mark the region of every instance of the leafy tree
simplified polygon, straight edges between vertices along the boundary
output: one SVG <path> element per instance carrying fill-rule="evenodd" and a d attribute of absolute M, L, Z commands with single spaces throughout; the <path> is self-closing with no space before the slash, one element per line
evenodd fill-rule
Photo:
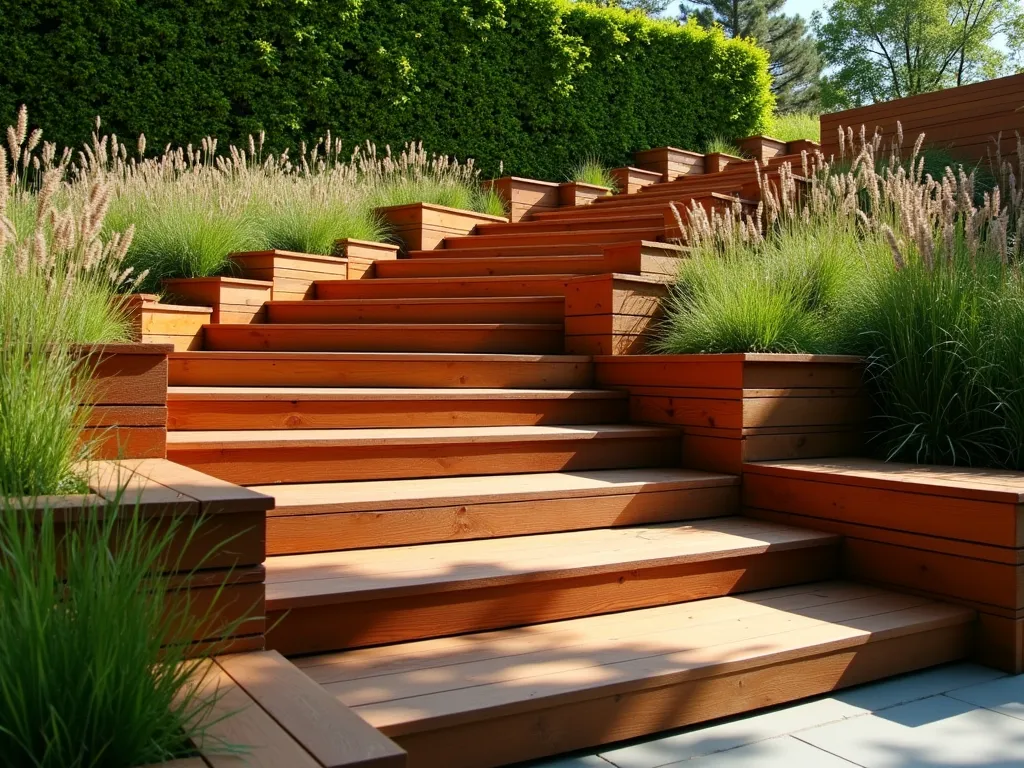
<path fill-rule="evenodd" d="M 751 37 L 768 50 L 770 57 L 770 69 L 773 79 L 772 89 L 776 99 L 778 112 L 804 111 L 816 109 L 818 100 L 818 82 L 821 71 L 821 63 L 815 40 L 810 34 L 806 21 L 799 15 L 786 15 L 783 11 L 785 0 L 691 0 L 692 4 L 682 8 L 683 16 L 693 16 L 704 26 L 720 25 L 729 37 Z"/>
<path fill-rule="evenodd" d="M 670 3 L 670 0 L 579 0 L 584 3 L 601 7 L 615 7 L 622 8 L 626 10 L 639 10 L 650 16 L 655 16 L 664 12 Z"/>
<path fill-rule="evenodd" d="M 822 80 L 822 102 L 825 109 L 843 109 L 877 101 L 889 100 L 996 77 L 1011 71 L 1014 55 L 1000 50 L 992 44 L 994 37 L 1003 32 L 1012 46 L 1019 42 L 1024 25 L 1024 8 L 1018 0 L 834 0 L 823 15 L 815 14 L 814 22 L 824 60 L 831 70 Z"/>

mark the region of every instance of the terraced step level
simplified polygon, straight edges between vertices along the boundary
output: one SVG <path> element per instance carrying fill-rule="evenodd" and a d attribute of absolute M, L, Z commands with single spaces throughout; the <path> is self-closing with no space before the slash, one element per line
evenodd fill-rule
<path fill-rule="evenodd" d="M 272 301 L 267 303 L 267 322 L 273 324 L 353 324 L 360 323 L 393 324 L 425 323 L 431 324 L 561 324 L 564 320 L 564 292 L 551 295 L 525 296 L 465 297 L 440 296 L 430 297 L 373 298 L 290 301 Z M 344 281 L 359 285 L 362 281 Z M 377 281 L 364 281 L 368 286 Z"/>
<path fill-rule="evenodd" d="M 204 348 L 209 351 L 357 352 L 436 352 L 560 354 L 564 349 L 563 323 L 471 323 L 411 322 L 395 323 L 213 324 L 204 326 Z"/>
<path fill-rule="evenodd" d="M 255 486 L 257 490 L 275 498 L 276 506 L 269 516 L 267 530 L 268 553 L 277 555 L 417 544 L 671 522 L 734 514 L 739 509 L 739 482 L 735 476 L 671 468 L 644 468 L 505 475 L 470 476 L 376 481 Z"/>
<path fill-rule="evenodd" d="M 774 705 L 961 658 L 969 646 L 972 618 L 970 610 L 854 584 L 827 582 L 538 624 L 517 628 L 301 658 L 294 662 L 330 693 L 408 750 L 410 768 L 490 768 L 626 739 Z"/>
<path fill-rule="evenodd" d="M 598 469 L 678 466 L 681 448 L 680 436 L 676 429 L 638 425 L 603 425 L 376 429 L 314 429 L 169 432 L 168 437 L 168 459 L 236 484 L 294 483 L 568 471 Z"/>
<path fill-rule="evenodd" d="M 739 517 L 727 517 L 700 521 L 575 531 L 386 548 L 272 557 L 267 564 L 268 646 L 289 654 L 390 643 L 668 604 L 827 578 L 836 572 L 838 537 Z"/>
<path fill-rule="evenodd" d="M 308 387 L 298 388 L 261 387 L 170 387 L 168 394 L 168 428 L 173 431 L 379 428 L 383 427 L 514 426 L 564 425 L 623 422 L 628 414 L 628 397 L 621 391 L 576 389 L 359 388 Z"/>

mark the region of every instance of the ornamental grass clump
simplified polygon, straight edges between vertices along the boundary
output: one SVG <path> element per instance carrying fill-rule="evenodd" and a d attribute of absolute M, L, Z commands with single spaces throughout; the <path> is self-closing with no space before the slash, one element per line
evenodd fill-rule
<path fill-rule="evenodd" d="M 868 138 L 862 130 L 858 139 L 850 129 L 839 134 L 845 158 L 832 165 L 820 153 L 804 155 L 799 177 L 785 164 L 776 183 L 762 179 L 762 202 L 753 216 L 739 210 L 709 213 L 695 203 L 679 219 L 692 255 L 682 263 L 658 349 L 665 352 L 787 352 L 852 353 L 867 360 L 867 384 L 875 404 L 871 445 L 886 459 L 1024 469 L 1024 252 L 1024 159 L 1015 167 L 1000 161 L 991 190 L 979 189 L 977 174 L 949 165 L 934 177 L 921 150 L 924 136 L 907 152 L 900 132 L 886 158 L 879 135 Z"/>
<path fill-rule="evenodd" d="M 614 192 L 618 192 L 618 184 L 608 168 L 603 164 L 599 158 L 592 156 L 587 156 L 573 167 L 568 176 L 568 181 L 587 184 L 609 188 Z"/>
<path fill-rule="evenodd" d="M 201 689 L 205 659 L 189 656 L 189 641 L 214 612 L 195 609 L 185 587 L 175 586 L 165 572 L 173 570 L 181 542 L 193 541 L 195 530 L 176 518 L 157 528 L 129 506 L 119 507 L 119 498 L 75 514 L 71 525 L 51 510 L 0 497 L 0 671 L 0 754 L 4 765 L 44 768 L 132 768 L 188 755 L 217 719 L 212 710 L 218 695 Z M 224 744 L 215 747 L 227 751 L 239 748 Z"/>
<path fill-rule="evenodd" d="M 17 125 L 7 130 L 7 147 L 0 147 L 0 445 L 0 496 L 55 494 L 82 489 L 78 465 L 91 454 L 91 443 L 81 435 L 89 410 L 78 405 L 89 400 L 90 362 L 75 350 L 79 344 L 125 341 L 129 333 L 127 318 L 115 291 L 133 283 L 133 274 L 123 264 L 132 233 L 101 235 L 111 191 L 102 181 L 83 177 L 69 181 L 69 153 L 58 157 L 54 145 L 42 143 L 39 131 L 27 136 L 27 113 L 22 109 Z"/>
<path fill-rule="evenodd" d="M 820 119 L 818 114 L 803 112 L 777 114 L 770 116 L 765 134 L 778 140 L 787 142 L 805 139 L 820 141 Z"/>

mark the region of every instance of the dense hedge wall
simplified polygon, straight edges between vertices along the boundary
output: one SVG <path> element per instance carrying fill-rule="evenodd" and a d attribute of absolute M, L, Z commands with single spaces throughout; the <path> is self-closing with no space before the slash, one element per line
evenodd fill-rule
<path fill-rule="evenodd" d="M 758 129 L 771 103 L 766 54 L 747 42 L 725 39 L 721 33 L 561 0 L 0 0 L 0 118 L 11 121 L 19 104 L 28 103 L 32 124 L 42 126 L 49 139 L 76 145 L 87 137 L 95 115 L 102 115 L 105 128 L 127 138 L 144 131 L 151 147 L 195 141 L 207 134 L 236 141 L 263 128 L 278 147 L 331 129 L 350 143 L 368 140 L 395 145 L 418 138 L 431 150 L 476 158 L 486 174 L 503 162 L 507 172 L 555 179 L 584 155 L 593 154 L 612 164 L 627 161 L 631 150 L 668 144 L 695 147 L 712 135 L 741 136 Z"/>

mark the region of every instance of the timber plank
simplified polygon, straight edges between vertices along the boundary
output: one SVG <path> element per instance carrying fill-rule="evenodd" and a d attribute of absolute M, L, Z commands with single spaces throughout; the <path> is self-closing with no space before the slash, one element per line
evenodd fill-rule
<path fill-rule="evenodd" d="M 273 651 L 267 652 L 220 656 L 215 661 L 241 689 L 324 768 L 402 768 L 406 762 L 405 752 L 328 693 L 279 654 Z"/>
<path fill-rule="evenodd" d="M 561 323 L 564 315 L 564 300 L 561 295 L 530 297 L 465 297 L 425 298 L 324 300 L 289 302 L 269 302 L 268 307 L 268 323 L 298 324 L 399 323 L 462 323 L 466 324 L 497 323 Z"/>

